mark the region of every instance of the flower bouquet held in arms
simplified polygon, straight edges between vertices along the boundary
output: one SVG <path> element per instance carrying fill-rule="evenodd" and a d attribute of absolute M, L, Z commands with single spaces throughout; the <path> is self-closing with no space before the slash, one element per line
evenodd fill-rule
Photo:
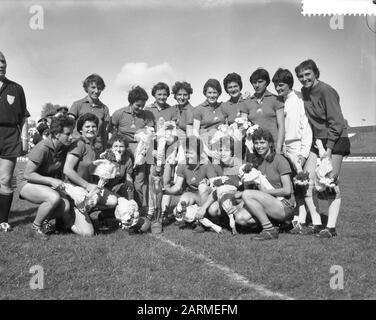
<path fill-rule="evenodd" d="M 161 117 L 158 122 L 158 130 L 156 134 L 157 144 L 157 151 L 156 155 L 157 161 L 157 167 L 162 165 L 166 147 L 171 145 L 178 140 L 177 132 L 176 127 L 176 123 L 173 121 L 166 121 Z M 166 163 L 171 164 L 176 164 L 177 143 L 175 148 L 170 153 L 166 159 Z"/>
<path fill-rule="evenodd" d="M 318 192 L 324 192 L 327 188 L 331 189 L 337 186 L 337 177 L 334 177 L 332 173 L 333 169 L 331 159 L 327 158 L 323 158 L 325 151 L 321 140 L 317 139 L 316 141 L 316 145 L 319 151 L 320 158 L 317 162 L 317 167 L 315 171 L 315 187 Z"/>
<path fill-rule="evenodd" d="M 134 167 L 140 166 L 144 164 L 146 161 L 146 156 L 148 151 L 152 146 L 152 144 L 154 136 L 154 128 L 149 126 L 144 126 L 146 127 L 135 134 L 135 140 L 139 142 L 138 143 L 136 148 L 134 157 L 135 159 L 134 163 Z"/>
<path fill-rule="evenodd" d="M 97 204 L 99 198 L 99 194 L 103 189 L 108 180 L 115 178 L 119 171 L 119 164 L 121 157 L 119 153 L 115 152 L 110 149 L 108 149 L 100 155 L 100 159 L 96 160 L 92 162 L 92 174 L 96 175 L 100 178 L 97 184 L 99 192 L 94 191 L 89 193 L 83 188 L 79 186 L 75 186 L 69 183 L 65 183 L 64 190 L 67 195 L 74 200 L 76 210 L 77 208 L 81 213 L 86 213 L 93 209 Z"/>
<path fill-rule="evenodd" d="M 122 197 L 118 198 L 118 204 L 115 210 L 115 216 L 118 221 L 119 219 L 119 226 L 121 230 L 126 230 L 130 233 L 147 233 L 150 229 L 150 220 L 145 217 L 140 217 L 138 209 L 139 209 L 137 203 L 133 200 L 128 200 Z"/>
<path fill-rule="evenodd" d="M 248 128 L 246 132 L 246 137 L 245 144 L 248 149 L 250 153 L 253 153 L 253 147 L 252 136 L 254 133 L 259 127 L 257 124 L 253 125 L 251 124 Z"/>
<path fill-rule="evenodd" d="M 189 205 L 184 201 L 179 202 L 173 211 L 174 216 L 177 221 L 181 222 L 183 221 L 187 223 L 192 223 L 196 221 L 198 221 L 204 226 L 210 228 L 216 232 L 217 233 L 222 233 L 222 228 L 219 226 L 215 224 L 208 219 L 207 218 L 203 218 L 198 220 L 196 217 L 197 211 L 199 210 L 199 206 L 197 204 L 191 205 Z"/>
<path fill-rule="evenodd" d="M 233 134 L 233 139 L 241 141 L 246 135 L 247 131 L 251 126 L 252 128 L 252 124 L 247 118 L 243 117 L 237 117 L 236 119 L 235 117 L 234 123 L 230 125 L 231 130 L 232 128 Z"/>
<path fill-rule="evenodd" d="M 267 190 L 271 190 L 275 189 L 271 184 L 267 178 L 258 170 L 253 167 L 252 164 L 248 163 L 243 165 L 242 165 L 239 170 L 239 177 L 244 184 L 250 183 L 252 184 L 253 183 L 257 185 L 260 185 Z M 284 198 L 282 197 L 276 197 L 277 199 L 281 200 Z"/>

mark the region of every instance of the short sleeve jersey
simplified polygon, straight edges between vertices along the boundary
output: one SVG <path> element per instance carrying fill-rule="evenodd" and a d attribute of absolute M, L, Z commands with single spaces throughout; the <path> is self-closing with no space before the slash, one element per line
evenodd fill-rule
<path fill-rule="evenodd" d="M 81 178 L 90 183 L 94 183 L 94 177 L 90 174 L 89 169 L 90 164 L 98 157 L 92 145 L 87 141 L 81 138 L 74 144 L 68 153 L 76 156 L 79 160 L 75 168 L 74 169 L 78 174 Z"/>
<path fill-rule="evenodd" d="M 286 158 L 276 153 L 274 159 L 271 163 L 265 160 L 256 168 L 264 174 L 272 186 L 277 189 L 282 188 L 282 184 L 281 177 L 283 175 L 291 175 L 291 168 Z M 289 199 L 294 198 L 293 192 L 289 198 Z"/>
<path fill-rule="evenodd" d="M 263 98 L 260 103 L 259 103 L 254 95 L 247 99 L 242 102 L 239 107 L 241 112 L 248 115 L 248 120 L 255 124 L 259 125 L 261 127 L 269 130 L 272 134 L 275 142 L 277 141 L 278 131 L 277 119 L 276 114 L 277 110 L 284 108 L 284 104 L 282 100 L 273 94 L 266 90 Z"/>
<path fill-rule="evenodd" d="M 119 134 L 127 138 L 128 142 L 132 143 L 136 142 L 134 138 L 135 133 L 146 126 L 150 126 L 154 127 L 154 117 L 152 113 L 148 110 L 143 110 L 138 114 L 132 112 L 131 106 L 127 106 L 119 109 L 112 114 L 111 123 L 113 133 L 117 132 Z"/>
<path fill-rule="evenodd" d="M 36 171 L 40 175 L 48 177 L 61 178 L 63 169 L 65 162 L 67 152 L 67 148 L 63 148 L 57 151 L 50 137 L 47 138 L 39 142 L 31 151 L 28 156 L 30 161 L 36 164 L 38 167 Z"/>
<path fill-rule="evenodd" d="M 177 168 L 177 176 L 184 178 L 184 180 L 187 186 L 187 190 L 192 191 L 198 191 L 198 187 L 200 182 L 205 178 L 209 179 L 218 176 L 217 172 L 212 164 L 201 164 L 193 168 L 189 165 L 185 164 L 179 164 Z"/>
<path fill-rule="evenodd" d="M 206 100 L 205 102 L 201 104 L 194 109 L 193 117 L 201 122 L 200 123 L 200 129 L 209 130 L 209 129 L 213 129 L 218 127 L 218 125 L 226 123 L 225 122 L 225 117 L 222 111 L 221 105 L 219 102 L 216 107 L 211 106 Z"/>
<path fill-rule="evenodd" d="M 183 106 L 177 105 L 175 106 L 177 110 L 177 127 L 181 130 L 185 132 L 186 132 L 187 128 L 187 125 L 193 125 L 193 121 L 194 107 L 189 103 L 187 103 L 187 104 Z"/>
<path fill-rule="evenodd" d="M 110 122 L 109 108 L 100 101 L 99 100 L 98 105 L 94 105 L 87 96 L 84 98 L 74 102 L 70 108 L 69 112 L 75 115 L 77 119 L 81 116 L 86 113 L 90 113 L 94 114 L 98 117 L 99 121 L 98 128 L 98 136 L 100 141 L 104 141 L 106 133 L 105 130 L 107 129 L 103 125 L 104 122 Z"/>
<path fill-rule="evenodd" d="M 30 116 L 26 106 L 26 101 L 24 91 L 22 86 L 6 78 L 5 78 L 2 85 L 0 89 L 0 124 L 6 125 L 17 126 L 22 124 L 23 118 Z"/>
<path fill-rule="evenodd" d="M 145 108 L 146 111 L 150 111 L 153 115 L 154 128 L 157 132 L 157 128 L 158 122 L 161 118 L 165 121 L 177 121 L 177 110 L 175 106 L 171 106 L 167 104 L 164 108 L 160 108 L 156 103 L 153 103 L 153 104 Z"/>
<path fill-rule="evenodd" d="M 106 186 L 109 188 L 111 188 L 118 184 L 125 182 L 127 174 L 131 175 L 133 171 L 133 163 L 130 157 L 126 154 L 125 155 L 120 163 L 120 171 L 118 176 L 113 179 L 109 180 Z"/>
<path fill-rule="evenodd" d="M 240 110 L 241 102 L 244 101 L 240 99 L 238 102 L 234 102 L 230 100 L 227 101 L 223 103 L 222 104 L 221 106 L 223 114 L 225 118 L 225 119 L 229 125 L 233 124 L 236 118 L 240 116 Z"/>

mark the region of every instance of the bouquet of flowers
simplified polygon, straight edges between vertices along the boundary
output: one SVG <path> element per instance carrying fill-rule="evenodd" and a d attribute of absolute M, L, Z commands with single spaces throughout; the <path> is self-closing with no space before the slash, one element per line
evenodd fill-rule
<path fill-rule="evenodd" d="M 178 203 L 173 212 L 174 215 L 176 220 L 180 222 L 180 221 L 184 221 L 188 223 L 192 223 L 197 220 L 203 225 L 207 227 L 212 228 L 215 232 L 220 233 L 222 233 L 222 228 L 219 226 L 215 224 L 208 219 L 207 218 L 203 218 L 198 220 L 196 217 L 197 212 L 199 208 L 200 207 L 196 204 L 187 206 L 186 202 L 184 201 Z"/>
<path fill-rule="evenodd" d="M 258 185 L 260 185 L 267 190 L 271 190 L 275 189 L 264 175 L 258 170 L 254 168 L 251 164 L 248 163 L 243 165 L 239 168 L 239 176 L 242 182 L 244 183 L 248 182 L 252 182 Z M 282 197 L 277 197 L 277 199 L 281 200 L 284 198 Z"/>
<path fill-rule="evenodd" d="M 88 212 L 95 207 L 98 201 L 99 197 L 98 193 L 91 194 L 88 192 L 83 188 L 79 186 L 75 186 L 69 183 L 64 183 L 64 188 L 62 191 L 66 194 L 73 200 L 75 205 L 75 209 L 83 213 L 87 213 Z"/>
<path fill-rule="evenodd" d="M 157 143 L 157 151 L 156 156 L 157 160 L 157 164 L 159 167 L 162 163 L 165 151 L 166 145 L 170 145 L 178 139 L 176 127 L 176 123 L 173 121 L 165 121 L 162 117 L 159 121 L 159 128 L 156 135 Z M 175 164 L 176 158 L 177 147 L 172 151 L 169 157 L 167 157 L 166 162 L 170 164 Z"/>
<path fill-rule="evenodd" d="M 218 142 L 222 139 L 227 136 L 231 136 L 233 132 L 233 129 L 229 126 L 225 124 L 220 124 L 222 125 L 219 125 L 216 131 L 210 140 L 210 144 L 212 145 Z"/>
<path fill-rule="evenodd" d="M 249 126 L 246 132 L 246 139 L 245 144 L 247 147 L 250 153 L 253 153 L 253 146 L 252 137 L 254 133 L 260 127 L 257 124 Z"/>
<path fill-rule="evenodd" d="M 332 164 L 329 158 L 325 158 L 321 160 L 320 160 L 315 172 L 315 186 L 316 190 L 320 192 L 324 191 L 328 188 L 334 188 L 336 185 L 336 180 L 332 175 L 332 171 L 333 169 Z"/>
<path fill-rule="evenodd" d="M 253 124 L 246 119 L 248 118 L 241 117 L 237 117 L 236 119 L 235 117 L 234 123 L 230 125 L 230 127 L 233 131 L 232 133 L 235 140 L 237 140 L 241 141 L 246 134 L 249 127 L 250 128 L 252 125 Z"/>
<path fill-rule="evenodd" d="M 118 221 L 119 219 L 119 225 L 121 229 L 128 229 L 136 225 L 139 219 L 139 214 L 138 207 L 137 203 L 133 200 L 128 200 L 122 197 L 121 197 L 119 198 L 118 199 L 118 204 L 116 207 L 115 212 L 115 216 Z"/>
<path fill-rule="evenodd" d="M 92 174 L 99 177 L 98 185 L 97 183 L 99 189 L 103 189 L 108 180 L 115 178 L 119 171 L 119 164 L 121 157 L 119 153 L 115 152 L 109 149 L 100 155 L 100 159 L 93 161 L 92 164 L 94 167 Z"/>
<path fill-rule="evenodd" d="M 147 152 L 152 145 L 153 140 L 154 136 L 154 128 L 152 127 L 146 126 L 144 129 L 135 134 L 135 138 L 138 142 L 135 152 L 135 156 L 134 167 L 140 166 L 144 164 L 146 160 L 146 156 Z"/>

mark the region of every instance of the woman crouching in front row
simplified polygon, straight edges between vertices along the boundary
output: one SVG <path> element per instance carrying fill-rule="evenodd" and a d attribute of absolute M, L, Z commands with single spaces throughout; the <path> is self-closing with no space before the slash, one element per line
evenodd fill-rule
<path fill-rule="evenodd" d="M 59 218 L 63 223 L 68 225 L 71 219 L 69 215 L 70 207 L 69 201 L 65 195 L 59 191 L 65 186 L 62 177 L 62 173 L 68 148 L 72 142 L 72 134 L 74 126 L 74 120 L 66 116 L 53 117 L 50 128 L 50 135 L 35 146 L 29 154 L 29 158 L 24 171 L 24 180 L 21 184 L 20 197 L 33 203 L 39 205 L 35 219 L 32 225 L 32 234 L 44 240 L 48 240 L 48 232 L 52 230 L 49 221 L 50 219 Z"/>
<path fill-rule="evenodd" d="M 252 139 L 254 146 L 254 152 L 253 156 L 257 157 L 251 162 L 256 164 L 256 168 L 263 174 L 275 189 L 268 190 L 260 185 L 258 190 L 245 190 L 242 195 L 242 198 L 248 210 L 249 211 L 243 211 L 236 216 L 236 222 L 243 225 L 250 221 L 252 216 L 261 224 L 263 229 L 261 233 L 253 239 L 260 240 L 278 239 L 278 230 L 272 224 L 270 219 L 279 223 L 293 219 L 293 210 L 295 206 L 295 201 L 291 179 L 291 169 L 289 163 L 282 155 L 276 154 L 273 138 L 271 133 L 267 129 L 259 128 L 252 134 Z"/>

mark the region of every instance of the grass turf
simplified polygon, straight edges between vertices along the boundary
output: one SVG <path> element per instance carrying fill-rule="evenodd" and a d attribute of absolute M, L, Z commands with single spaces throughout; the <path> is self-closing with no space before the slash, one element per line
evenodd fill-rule
<path fill-rule="evenodd" d="M 19 199 L 16 191 L 11 214 L 10 223 L 15 226 L 15 231 L 9 234 L 0 233 L 0 299 L 192 299 L 265 299 L 264 295 L 225 276 L 221 270 L 206 263 L 198 257 L 177 249 L 151 235 L 129 235 L 121 230 L 88 238 L 82 238 L 70 234 L 52 236 L 49 241 L 34 239 L 29 231 L 37 207 Z M 190 229 L 181 230 L 172 225 L 167 227 L 161 236 L 197 253 L 202 254 L 219 264 L 228 267 L 249 279 L 252 283 L 262 285 L 267 289 L 299 299 L 376 299 L 376 259 L 374 255 L 376 235 L 374 231 L 376 215 L 374 194 L 376 194 L 376 164 L 344 163 L 341 176 L 342 205 L 337 230 L 338 238 L 323 240 L 308 236 L 281 234 L 278 240 L 259 242 L 252 240 L 252 235 L 246 233 L 234 237 L 227 233 L 221 236 L 211 232 L 193 235 Z M 32 265 L 42 265 L 45 273 L 45 288 L 41 290 L 31 290 L 29 284 L 32 274 L 28 271 Z M 344 290 L 330 290 L 329 282 L 332 275 L 329 270 L 335 264 L 344 268 Z M 16 170 L 23 168 L 21 163 Z"/>

